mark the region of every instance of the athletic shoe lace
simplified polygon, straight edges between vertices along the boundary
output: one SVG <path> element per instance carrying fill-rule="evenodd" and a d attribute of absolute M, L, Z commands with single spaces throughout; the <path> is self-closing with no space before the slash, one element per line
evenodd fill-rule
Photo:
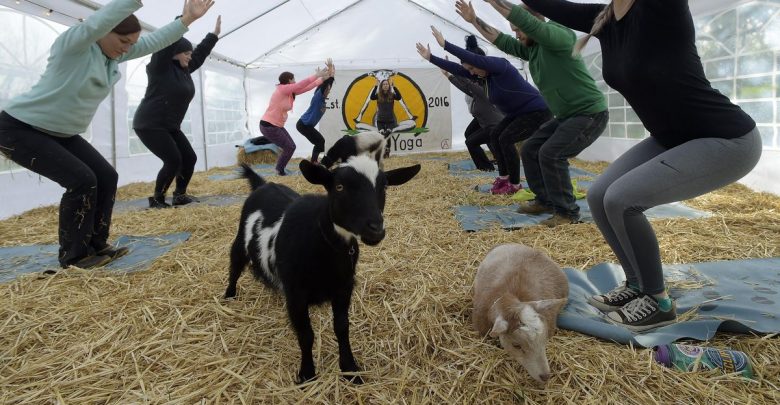
<path fill-rule="evenodd" d="M 633 297 L 638 295 L 636 291 L 632 289 L 627 287 L 625 285 L 617 289 L 613 290 L 609 292 L 604 295 L 607 300 L 610 301 L 622 300 Z"/>
<path fill-rule="evenodd" d="M 656 310 L 657 305 L 654 299 L 646 295 L 642 297 L 631 301 L 622 308 L 621 311 L 629 322 L 635 322 L 647 317 Z"/>

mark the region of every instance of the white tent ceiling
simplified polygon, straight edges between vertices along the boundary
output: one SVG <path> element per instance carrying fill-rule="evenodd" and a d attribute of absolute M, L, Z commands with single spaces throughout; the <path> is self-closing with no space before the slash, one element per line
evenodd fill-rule
<path fill-rule="evenodd" d="M 464 22 L 455 11 L 454 0 L 217 0 L 215 6 L 204 19 L 195 23 L 186 37 L 196 42 L 212 29 L 217 15 L 222 15 L 223 25 L 221 38 L 214 53 L 243 66 L 293 65 L 317 63 L 330 56 L 338 63 L 362 63 L 389 62 L 401 65 L 421 62 L 414 46 L 416 41 L 434 42 L 428 27 L 433 24 L 441 29 L 446 37 L 456 43 L 461 43 L 466 32 L 476 32 L 471 25 Z M 42 14 L 48 8 L 55 11 L 48 17 L 67 24 L 74 24 L 74 18 L 82 18 L 110 0 L 21 0 L 18 5 L 15 0 L 0 0 L 0 4 L 21 9 L 31 13 Z M 145 6 L 136 14 L 151 29 L 164 25 L 181 12 L 182 0 L 145 0 Z M 734 5 L 735 0 L 689 0 L 693 14 L 704 14 Z M 478 15 L 491 24 L 508 32 L 508 23 L 483 1 L 473 1 Z M 606 2 L 606 0 L 574 0 L 578 2 Z"/>

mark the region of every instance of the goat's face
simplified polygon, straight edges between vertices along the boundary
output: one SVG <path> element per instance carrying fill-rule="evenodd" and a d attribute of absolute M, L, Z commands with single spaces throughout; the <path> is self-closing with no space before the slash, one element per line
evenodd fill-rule
<path fill-rule="evenodd" d="M 366 156 L 350 157 L 348 162 L 339 166 L 331 172 L 322 166 L 313 164 L 305 160 L 301 161 L 300 168 L 305 178 L 311 183 L 323 185 L 327 189 L 331 218 L 338 233 L 347 237 L 358 237 L 368 245 L 376 245 L 382 241 L 385 235 L 383 216 L 386 188 L 390 186 L 403 184 L 415 176 L 420 171 L 420 165 L 383 172 L 379 168 L 375 160 Z"/>
<path fill-rule="evenodd" d="M 555 300 L 546 300 L 531 302 L 515 302 L 498 310 L 498 315 L 494 321 L 490 336 L 499 338 L 502 347 L 527 370 L 530 375 L 537 381 L 545 384 L 551 375 L 546 352 L 546 346 L 548 339 L 548 327 L 537 311 L 540 305 L 544 305 L 548 301 L 557 301 Z"/>

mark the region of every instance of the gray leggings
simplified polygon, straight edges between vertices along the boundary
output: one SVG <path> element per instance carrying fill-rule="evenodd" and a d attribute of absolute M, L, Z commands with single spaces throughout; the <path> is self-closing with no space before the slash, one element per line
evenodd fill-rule
<path fill-rule="evenodd" d="M 657 294 L 664 291 L 663 274 L 658 243 L 655 233 L 643 212 L 651 207 L 692 198 L 720 188 L 738 180 L 750 172 L 759 160 L 762 150 L 762 143 L 759 131 L 755 129 L 741 137 L 732 139 L 712 138 L 695 139 L 670 149 L 664 147 L 651 137 L 642 141 L 617 159 L 596 180 L 588 192 L 587 198 L 594 220 L 623 267 L 628 282 L 639 287 L 646 294 Z"/>

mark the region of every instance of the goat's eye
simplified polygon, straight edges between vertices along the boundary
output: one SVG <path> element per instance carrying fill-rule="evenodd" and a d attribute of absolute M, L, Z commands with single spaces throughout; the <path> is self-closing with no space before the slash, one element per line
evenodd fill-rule
<path fill-rule="evenodd" d="M 341 192 L 339 191 L 343 191 L 343 187 L 344 188 L 342 184 L 338 184 L 337 186 L 336 184 L 335 190 Z"/>

